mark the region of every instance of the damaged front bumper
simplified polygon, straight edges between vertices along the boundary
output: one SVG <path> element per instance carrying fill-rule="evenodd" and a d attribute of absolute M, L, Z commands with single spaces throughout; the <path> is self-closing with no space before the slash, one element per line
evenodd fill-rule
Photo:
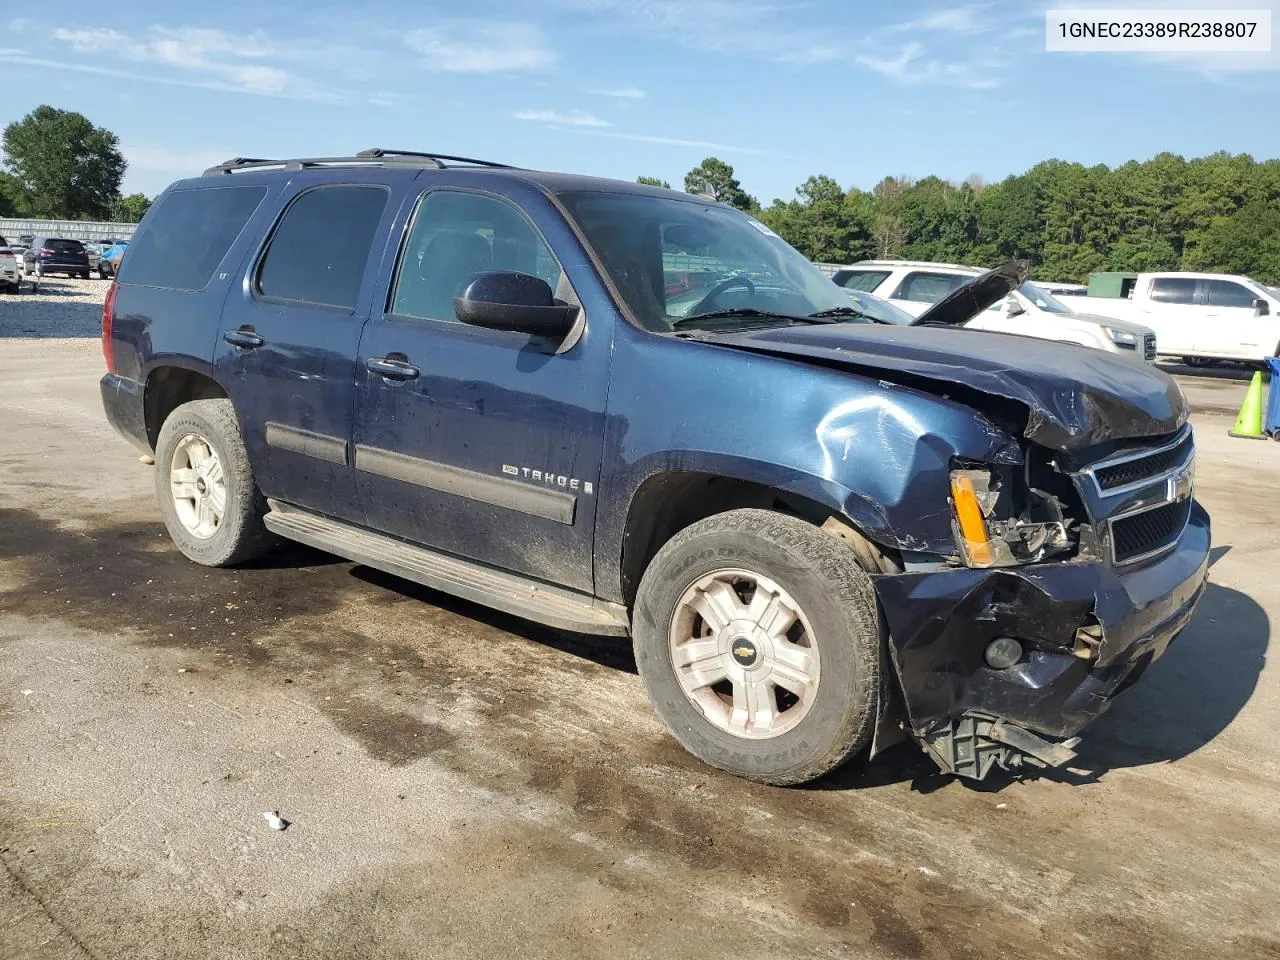
<path fill-rule="evenodd" d="M 984 570 L 963 568 L 879 576 L 875 586 L 889 632 L 889 648 L 902 700 L 883 711 L 881 732 L 894 718 L 915 736 L 944 771 L 981 779 L 994 767 L 1056 766 L 1072 758 L 1075 735 L 1109 707 L 1113 697 L 1134 683 L 1188 622 L 1206 585 L 1210 548 L 1210 517 L 1196 502 L 1184 532 L 1170 553 L 1139 566 L 1120 569 L 1099 561 L 1049 562 L 1022 567 Z M 1018 640 L 1023 650 L 1018 662 L 999 670 L 987 664 L 986 651 L 992 640 L 1006 637 Z"/>

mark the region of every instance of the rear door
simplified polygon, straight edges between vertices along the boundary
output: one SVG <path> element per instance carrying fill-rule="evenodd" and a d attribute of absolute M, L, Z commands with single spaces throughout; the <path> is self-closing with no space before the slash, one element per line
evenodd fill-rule
<path fill-rule="evenodd" d="M 561 344 L 525 334 L 466 326 L 457 320 L 452 300 L 478 272 L 490 270 L 515 271 L 543 278 L 562 300 L 581 306 L 560 262 L 582 263 L 585 257 L 551 203 L 530 188 L 503 183 L 496 193 L 441 186 L 426 192 L 411 210 L 391 285 L 376 298 L 387 310 L 371 320 L 361 344 L 354 459 L 360 495 L 370 527 L 434 548 L 585 592 L 592 590 L 592 537 L 601 460 L 612 332 L 606 317 L 600 330 L 581 314 L 579 329 Z M 552 229 L 559 249 L 553 250 L 546 229 Z M 394 377 L 383 374 L 394 363 Z"/>
<path fill-rule="evenodd" d="M 376 238 L 384 237 L 393 215 L 395 188 L 386 182 L 335 181 L 332 174 L 304 173 L 293 179 L 277 207 L 283 210 L 245 265 L 240 282 L 233 285 L 224 306 L 215 364 L 234 401 L 261 492 L 265 495 L 343 519 L 361 520 L 351 469 L 350 444 L 356 374 L 355 360 L 375 270 L 368 265 Z M 388 174 L 386 179 L 407 181 L 411 174 Z"/>
<path fill-rule="evenodd" d="M 1238 282 L 1224 279 L 1207 279 L 1203 281 L 1204 320 L 1198 327 L 1196 335 L 1196 349 L 1203 354 L 1244 359 L 1257 359 L 1274 356 L 1280 334 L 1280 318 L 1268 314 L 1259 316 L 1255 308 L 1255 300 L 1260 299 L 1260 294 Z"/>
<path fill-rule="evenodd" d="M 1146 298 L 1139 302 L 1143 305 L 1133 319 L 1155 330 L 1160 353 L 1197 355 L 1198 345 L 1204 338 L 1201 331 L 1203 309 L 1197 303 L 1199 281 L 1193 277 L 1166 276 L 1152 278 Z"/>

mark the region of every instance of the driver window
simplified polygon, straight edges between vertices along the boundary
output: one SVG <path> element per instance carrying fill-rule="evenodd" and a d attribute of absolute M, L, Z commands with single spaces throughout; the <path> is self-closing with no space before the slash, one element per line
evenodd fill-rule
<path fill-rule="evenodd" d="M 404 247 L 393 288 L 391 313 L 400 316 L 457 322 L 453 301 L 479 273 L 496 270 L 519 272 L 539 277 L 557 291 L 562 271 L 549 249 L 528 221 L 512 205 L 493 197 L 453 191 L 433 191 L 425 196 L 416 213 Z"/>

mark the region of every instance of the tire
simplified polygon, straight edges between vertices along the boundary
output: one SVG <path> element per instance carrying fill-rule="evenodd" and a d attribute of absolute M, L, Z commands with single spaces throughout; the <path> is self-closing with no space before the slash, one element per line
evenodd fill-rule
<path fill-rule="evenodd" d="M 164 523 L 173 541 L 185 556 L 201 565 L 221 567 L 243 563 L 267 552 L 274 540 L 262 522 L 268 506 L 256 486 L 233 406 L 227 398 L 186 402 L 175 409 L 162 426 L 154 454 L 156 489 Z M 216 499 L 213 494 L 219 482 L 211 468 L 197 469 L 197 454 L 203 458 L 206 451 L 198 449 L 201 442 L 214 457 L 220 473 L 223 510 L 217 522 L 195 529 L 190 520 L 216 516 Z M 205 491 L 195 503 L 185 498 L 186 507 L 180 506 L 173 484 L 175 479 Z M 204 514 L 196 504 L 208 505 Z M 185 471 L 185 475 L 174 476 L 176 470 Z"/>
<path fill-rule="evenodd" d="M 741 509 L 706 518 L 680 532 L 659 550 L 642 577 L 633 613 L 633 642 L 638 669 L 652 706 L 673 735 L 694 757 L 735 775 L 773 785 L 801 784 L 835 769 L 869 744 L 874 730 L 881 668 L 881 630 L 871 581 L 846 543 L 799 519 L 767 510 Z M 689 596 L 700 596 L 704 605 L 717 585 L 741 572 L 763 579 L 775 597 L 785 596 L 798 615 L 796 622 L 817 659 L 801 648 L 815 686 L 805 701 L 778 686 L 765 700 L 773 717 L 755 734 L 731 730 L 740 689 L 733 670 L 754 653 L 749 670 L 772 677 L 778 661 L 764 655 L 764 648 L 781 650 L 780 638 L 746 629 L 746 617 L 715 629 L 698 614 L 691 620 Z M 699 661 L 710 671 L 676 668 L 676 649 L 692 621 L 694 641 L 719 646 L 719 652 Z M 710 679 L 724 671 L 731 679 L 693 693 L 685 692 L 695 674 Z M 727 596 L 744 602 L 742 581 L 738 581 Z M 792 710 L 805 707 L 797 720 L 786 720 Z"/>
<path fill-rule="evenodd" d="M 79 279 L 84 280 L 89 280 L 91 276 L 90 271 L 85 271 L 85 272 L 78 274 Z"/>
<path fill-rule="evenodd" d="M 110 279 L 110 273 L 108 269 L 104 267 L 100 266 L 98 272 L 99 279 L 105 280 Z"/>

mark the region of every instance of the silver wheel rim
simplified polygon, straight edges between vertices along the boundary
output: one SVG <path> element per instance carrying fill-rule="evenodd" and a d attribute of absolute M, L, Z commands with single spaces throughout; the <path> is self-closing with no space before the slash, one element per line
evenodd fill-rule
<path fill-rule="evenodd" d="M 814 705 L 820 678 L 820 658 L 816 638 L 802 609 L 786 590 L 766 577 L 740 569 L 725 569 L 704 575 L 689 585 L 677 602 L 669 630 L 669 651 L 677 680 L 689 701 L 717 728 L 742 739 L 766 739 L 782 735 L 800 723 Z"/>
<path fill-rule="evenodd" d="M 181 438 L 174 449 L 170 466 L 170 490 L 177 517 L 189 534 L 199 539 L 208 539 L 214 536 L 220 527 L 226 506 L 226 488 L 223 468 L 216 453 L 207 440 L 195 434 L 188 434 Z"/>

